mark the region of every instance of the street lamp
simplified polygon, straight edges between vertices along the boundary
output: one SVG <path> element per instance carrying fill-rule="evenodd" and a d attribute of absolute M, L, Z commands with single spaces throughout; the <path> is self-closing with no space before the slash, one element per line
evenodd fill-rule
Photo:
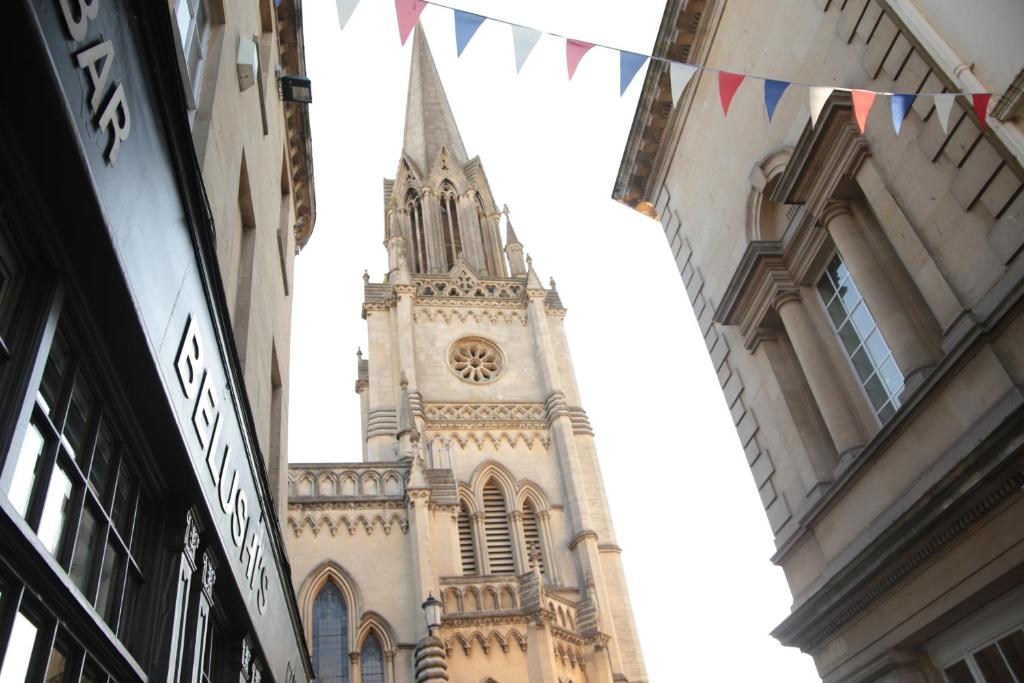
<path fill-rule="evenodd" d="M 438 628 L 441 624 L 441 611 L 442 603 L 434 597 L 430 592 L 427 598 L 421 606 L 424 611 L 429 636 L 433 635 L 434 629 Z"/>
<path fill-rule="evenodd" d="M 312 103 L 311 88 L 311 81 L 304 76 L 298 75 L 282 75 L 278 80 L 278 88 L 280 99 L 286 102 L 302 103 L 307 104 Z"/>

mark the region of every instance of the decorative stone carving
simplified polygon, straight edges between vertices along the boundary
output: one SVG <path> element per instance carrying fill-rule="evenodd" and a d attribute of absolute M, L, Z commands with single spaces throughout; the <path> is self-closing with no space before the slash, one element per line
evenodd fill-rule
<path fill-rule="evenodd" d="M 505 366 L 505 361 L 502 353 L 498 347 L 490 341 L 477 337 L 468 337 L 456 341 L 449 349 L 448 359 L 450 368 L 458 377 L 466 382 L 480 384 L 493 381 L 499 377 Z"/>

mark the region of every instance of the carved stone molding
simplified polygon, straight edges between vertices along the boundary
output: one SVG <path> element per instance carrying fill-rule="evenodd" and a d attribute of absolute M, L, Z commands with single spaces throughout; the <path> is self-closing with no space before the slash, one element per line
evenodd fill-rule
<path fill-rule="evenodd" d="M 404 535 L 408 530 L 408 519 L 396 513 L 389 514 L 383 513 L 365 515 L 361 514 L 353 516 L 347 515 L 288 515 L 287 524 L 296 537 L 300 537 L 306 529 L 310 530 L 315 537 L 325 530 L 329 532 L 332 537 L 337 536 L 338 532 L 344 530 L 351 536 L 361 529 L 368 535 L 372 535 L 375 529 L 379 526 L 383 531 L 385 535 L 389 535 L 396 526 Z"/>

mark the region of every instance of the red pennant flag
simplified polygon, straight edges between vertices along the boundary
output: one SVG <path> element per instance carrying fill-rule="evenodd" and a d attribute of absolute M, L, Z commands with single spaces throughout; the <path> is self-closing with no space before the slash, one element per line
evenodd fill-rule
<path fill-rule="evenodd" d="M 861 134 L 864 134 L 868 115 L 874 100 L 875 100 L 877 93 L 871 91 L 859 90 L 852 90 L 852 97 L 855 116 Z"/>
<path fill-rule="evenodd" d="M 420 15 L 426 6 L 426 3 L 421 0 L 395 0 L 396 11 L 401 44 L 404 45 L 417 22 Z"/>
<path fill-rule="evenodd" d="M 727 115 L 731 101 L 736 91 L 744 78 L 744 74 L 737 74 L 723 71 L 719 73 L 719 91 L 721 104 L 724 114 Z"/>
<path fill-rule="evenodd" d="M 980 129 L 985 130 L 987 126 L 987 114 L 988 104 L 992 94 L 986 93 L 982 93 L 980 94 L 973 94 L 972 98 L 974 109 L 979 121 Z"/>
<path fill-rule="evenodd" d="M 583 57 L 594 45 L 587 42 L 566 38 L 566 51 L 568 74 L 569 80 L 572 79 L 578 65 Z"/>

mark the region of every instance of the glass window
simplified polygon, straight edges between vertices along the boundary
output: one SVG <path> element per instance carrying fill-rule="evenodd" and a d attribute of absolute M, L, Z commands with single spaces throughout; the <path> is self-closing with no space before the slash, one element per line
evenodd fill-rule
<path fill-rule="evenodd" d="M 830 320 L 875 413 L 881 423 L 887 422 L 900 406 L 899 396 L 904 386 L 904 378 L 871 314 L 867 305 L 853 281 L 840 255 L 836 253 L 820 278 L 817 286 Z"/>
<path fill-rule="evenodd" d="M 11 631 L 4 660 L 0 668 L 0 681 L 24 681 L 27 675 L 36 641 L 38 626 L 20 610 L 15 617 Z"/>
<path fill-rule="evenodd" d="M 180 58 L 182 63 L 183 79 L 186 85 L 186 91 L 189 96 L 189 104 L 192 109 L 196 107 L 204 65 L 210 28 L 209 15 L 205 0 L 176 0 L 174 13 L 179 41 Z"/>
<path fill-rule="evenodd" d="M 327 582 L 314 600 L 313 613 L 313 665 L 317 680 L 328 682 L 347 683 L 349 679 L 349 666 L 347 634 L 347 607 L 340 591 L 333 583 Z"/>
<path fill-rule="evenodd" d="M 383 653 L 379 640 L 375 634 L 371 632 L 367 637 L 364 642 L 360 658 L 362 683 L 384 683 L 384 668 Z"/>
<path fill-rule="evenodd" d="M 132 471 L 131 455 L 115 417 L 114 407 L 106 398 L 106 392 L 94 380 L 97 375 L 87 354 L 80 351 L 71 325 L 62 320 L 54 337 L 36 396 L 31 418 L 16 457 L 7 497 L 102 618 L 123 636 L 128 632 L 127 621 L 120 616 L 123 594 L 134 603 L 143 580 L 136 544 L 138 478 Z"/>
<path fill-rule="evenodd" d="M 947 667 L 943 671 L 948 683 L 1024 683 L 1024 631 L 1018 629 L 974 651 L 969 655 Z"/>

